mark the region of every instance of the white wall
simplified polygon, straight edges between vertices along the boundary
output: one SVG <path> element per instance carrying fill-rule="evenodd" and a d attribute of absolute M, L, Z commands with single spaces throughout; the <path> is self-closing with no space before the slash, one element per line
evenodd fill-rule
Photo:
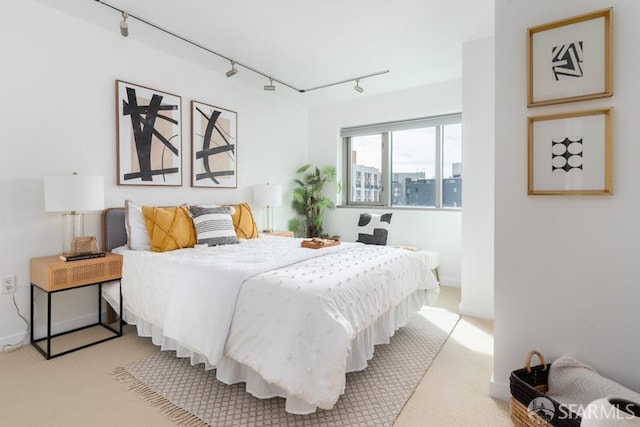
<path fill-rule="evenodd" d="M 640 347 L 638 339 L 640 288 L 637 277 L 640 206 L 638 192 L 640 169 L 637 165 L 640 154 L 636 128 L 640 82 L 637 76 L 640 60 L 635 54 L 640 33 L 637 18 L 640 14 L 640 2 L 614 0 L 604 3 L 598 0 L 540 0 L 535 2 L 496 0 L 496 50 L 495 265 L 495 342 L 493 395 L 508 396 L 508 376 L 512 370 L 522 367 L 527 350 L 538 349 L 551 361 L 566 353 L 591 365 L 600 373 L 640 392 Z M 601 9 L 614 6 L 614 96 L 610 98 L 528 109 L 526 105 L 526 31 L 528 27 Z M 582 110 L 614 106 L 614 196 L 527 196 L 527 116 Z"/>
<path fill-rule="evenodd" d="M 311 108 L 309 115 L 309 160 L 317 165 L 336 164 L 341 154 L 341 141 L 339 137 L 339 130 L 344 127 L 439 115 L 461 111 L 461 80 L 456 80 L 377 96 L 364 96 L 357 100 Z M 393 212 L 392 225 L 389 241 L 392 245 L 412 245 L 438 250 L 441 254 L 440 278 L 443 285 L 460 286 L 460 264 L 461 242 L 460 229 L 461 215 L 460 211 L 429 211 L 386 209 Z M 325 227 L 326 232 L 339 235 L 348 240 L 355 240 L 357 236 L 356 229 L 358 214 L 372 209 L 339 208 L 326 214 Z"/>
<path fill-rule="evenodd" d="M 227 78 L 223 74 L 141 43 L 134 37 L 120 38 L 115 23 L 109 30 L 32 1 L 11 0 L 4 4 L 5 11 L 10 10 L 12 18 L 0 25 L 0 37 L 3 41 L 3 57 L 0 72 L 3 100 L 0 104 L 0 130 L 2 149 L 0 160 L 0 239 L 0 276 L 16 273 L 18 289 L 16 297 L 22 312 L 28 316 L 29 298 L 29 258 L 61 252 L 61 215 L 44 213 L 42 176 L 73 173 L 104 175 L 106 206 L 122 206 L 125 198 L 148 204 L 212 203 L 231 203 L 251 200 L 251 185 L 265 182 L 282 183 L 285 192 L 291 188 L 295 169 L 308 160 L 308 109 L 279 99 L 278 93 L 269 93 Z M 179 95 L 182 99 L 183 186 L 177 188 L 116 186 L 115 82 L 117 78 Z M 189 161 L 190 145 L 189 104 L 192 98 L 238 112 L 238 189 L 190 189 Z M 58 313 L 53 320 L 60 324 L 73 323 L 94 311 L 94 290 L 85 289 L 54 299 Z M 24 328 L 16 313 L 9 295 L 0 295 L 0 344 L 21 340 Z M 100 236 L 99 213 L 90 213 L 87 218 L 86 233 Z M 276 211 L 276 228 L 284 228 L 291 211 L 285 206 Z M 93 7 L 92 13 L 106 12 L 101 8 Z M 261 211 L 256 211 L 257 220 L 261 221 Z"/>
<path fill-rule="evenodd" d="M 462 281 L 460 313 L 471 316 L 492 319 L 494 310 L 494 187 L 495 123 L 494 47 L 495 39 L 490 37 L 463 44 L 462 118 L 463 132 L 463 174 L 464 190 L 462 194 L 462 250 L 461 273 Z"/>

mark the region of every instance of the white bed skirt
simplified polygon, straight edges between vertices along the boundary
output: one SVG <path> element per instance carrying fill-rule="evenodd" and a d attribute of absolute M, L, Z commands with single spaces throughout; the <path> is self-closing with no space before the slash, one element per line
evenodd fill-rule
<path fill-rule="evenodd" d="M 127 323 L 137 326 L 138 336 L 151 338 L 152 342 L 163 350 L 169 350 L 176 351 L 177 357 L 189 357 L 192 365 L 203 363 L 205 370 L 216 369 L 216 378 L 225 384 L 246 383 L 246 391 L 258 398 L 282 397 L 286 399 L 286 412 L 302 415 L 315 412 L 318 406 L 303 400 L 275 385 L 268 383 L 256 372 L 250 368 L 230 358 L 223 356 L 217 366 L 212 365 L 206 357 L 182 345 L 173 339 L 163 335 L 162 329 L 138 318 L 125 310 L 124 318 Z M 347 365 L 347 372 L 359 371 L 366 368 L 369 360 L 373 357 L 374 346 L 380 344 L 388 344 L 395 331 L 407 323 L 410 314 L 420 309 L 423 305 L 434 303 L 438 299 L 439 288 L 428 290 L 418 290 L 408 296 L 394 308 L 382 315 L 366 329 L 360 331 L 352 343 Z M 110 296 L 108 287 L 104 293 L 107 300 L 112 303 Z M 320 407 L 325 410 L 332 407 Z"/>

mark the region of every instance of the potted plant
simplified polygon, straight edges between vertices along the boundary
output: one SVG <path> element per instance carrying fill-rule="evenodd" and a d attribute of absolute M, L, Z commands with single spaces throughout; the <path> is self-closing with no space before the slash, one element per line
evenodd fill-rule
<path fill-rule="evenodd" d="M 335 205 L 332 200 L 322 194 L 324 188 L 327 183 L 336 182 L 336 167 L 331 165 L 326 166 L 321 169 L 317 167 L 312 168 L 310 164 L 306 164 L 297 169 L 296 173 L 299 177 L 293 180 L 297 186 L 294 190 L 291 205 L 297 216 L 288 221 L 288 226 L 289 230 L 308 238 L 315 237 L 322 237 L 326 236 L 323 229 L 323 214 L 326 209 L 334 209 Z M 340 191 L 340 185 L 338 185 L 338 191 Z"/>

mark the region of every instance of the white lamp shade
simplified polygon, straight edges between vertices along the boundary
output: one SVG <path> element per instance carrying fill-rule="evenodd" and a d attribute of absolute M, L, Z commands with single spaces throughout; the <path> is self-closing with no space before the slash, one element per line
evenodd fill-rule
<path fill-rule="evenodd" d="M 45 212 L 53 212 L 88 211 L 104 209 L 104 178 L 99 176 L 67 175 L 69 176 L 52 176 L 44 177 Z"/>
<path fill-rule="evenodd" d="M 280 206 L 282 202 L 282 189 L 281 185 L 263 184 L 258 184 L 253 186 L 253 204 L 260 206 Z"/>

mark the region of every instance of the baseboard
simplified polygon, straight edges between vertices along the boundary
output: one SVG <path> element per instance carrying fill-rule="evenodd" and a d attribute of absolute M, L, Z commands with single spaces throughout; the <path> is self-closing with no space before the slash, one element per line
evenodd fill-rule
<path fill-rule="evenodd" d="M 17 346 L 21 344 L 25 345 L 29 343 L 30 338 L 28 332 L 24 332 L 22 333 L 16 334 L 5 337 L 0 338 L 0 349 L 7 345 L 12 346 Z"/>
<path fill-rule="evenodd" d="M 92 314 L 72 319 L 52 324 L 52 332 L 53 334 L 82 327 L 97 322 L 97 314 Z M 0 348 L 5 345 L 13 345 L 21 342 L 24 344 L 28 344 L 30 340 L 30 336 L 29 332 L 24 332 L 22 333 L 15 334 L 4 337 L 0 337 Z M 46 324 L 41 324 L 34 331 L 34 336 L 37 338 L 46 337 Z M 106 319 L 106 312 L 103 312 L 102 319 Z"/>
<path fill-rule="evenodd" d="M 61 322 L 53 323 L 51 328 L 52 334 L 54 334 L 83 327 L 97 322 L 97 313 L 95 313 L 72 319 L 69 319 Z M 34 336 L 37 338 L 46 337 L 46 319 L 41 326 L 40 324 L 34 331 Z M 102 320 L 106 319 L 106 310 L 102 314 Z"/>
<path fill-rule="evenodd" d="M 489 385 L 489 396 L 495 399 L 507 402 L 509 401 L 511 395 L 510 392 L 510 386 L 496 382 L 494 378 L 494 374 L 492 372 L 492 376 Z"/>
<path fill-rule="evenodd" d="M 440 282 L 441 286 L 460 288 L 461 288 L 461 280 L 459 279 L 444 277 L 440 277 Z"/>
<path fill-rule="evenodd" d="M 458 310 L 461 315 L 478 318 L 489 320 L 493 320 L 493 314 L 482 310 L 470 309 L 467 304 L 464 304 L 464 302 L 461 302 L 458 307 Z"/>

